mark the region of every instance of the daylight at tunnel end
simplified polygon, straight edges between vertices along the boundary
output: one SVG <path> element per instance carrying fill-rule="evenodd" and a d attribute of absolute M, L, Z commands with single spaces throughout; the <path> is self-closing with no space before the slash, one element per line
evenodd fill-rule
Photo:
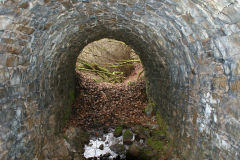
<path fill-rule="evenodd" d="M 225 0 L 221 1 L 211 0 L 192 1 L 188 0 L 166 0 L 162 1 L 156 0 L 110 0 L 106 1 L 94 0 L 28 0 L 11 1 L 0 0 L 0 159 L 41 159 L 43 147 L 58 135 L 66 119 L 74 96 L 75 84 L 75 66 L 78 55 L 85 46 L 94 41 L 104 38 L 111 38 L 124 42 L 137 52 L 144 67 L 148 85 L 147 94 L 155 101 L 159 111 L 168 122 L 170 136 L 173 140 L 175 158 L 196 160 L 209 159 L 221 159 L 236 160 L 240 158 L 240 68 L 240 0 Z"/>

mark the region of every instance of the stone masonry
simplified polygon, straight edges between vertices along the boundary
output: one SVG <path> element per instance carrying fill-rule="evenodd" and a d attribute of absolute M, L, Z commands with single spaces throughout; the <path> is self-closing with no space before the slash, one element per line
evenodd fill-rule
<path fill-rule="evenodd" d="M 170 133 L 173 138 L 173 143 L 175 148 L 174 153 L 179 159 L 194 160 L 240 160 L 240 0 L 0 0 L 0 160 L 20 160 L 41 159 L 43 146 L 58 134 L 69 114 L 75 86 L 74 69 L 77 57 L 81 50 L 90 42 L 104 38 L 111 38 L 122 41 L 131 46 L 139 55 L 144 66 L 149 85 L 148 93 L 156 102 L 160 111 L 168 120 Z"/>

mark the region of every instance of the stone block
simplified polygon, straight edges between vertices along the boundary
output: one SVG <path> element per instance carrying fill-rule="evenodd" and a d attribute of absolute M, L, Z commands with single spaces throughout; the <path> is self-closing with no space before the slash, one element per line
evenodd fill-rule
<path fill-rule="evenodd" d="M 237 60 L 236 66 L 234 70 L 234 74 L 236 75 L 240 75 L 240 59 L 238 62 Z"/>
<path fill-rule="evenodd" d="M 29 34 L 28 35 L 32 34 L 35 30 L 35 29 L 28 27 L 20 25 L 20 26 L 16 28 L 18 29 L 15 29 L 25 34 Z"/>
<path fill-rule="evenodd" d="M 24 2 L 20 4 L 19 7 L 19 8 L 26 9 L 29 7 L 29 3 L 28 2 Z"/>
<path fill-rule="evenodd" d="M 8 52 L 12 54 L 20 54 L 20 53 L 22 49 L 21 47 L 14 45 L 15 46 L 11 45 L 8 45 L 0 44 L 0 51 L 1 51 L 5 52 L 3 51 Z"/>
<path fill-rule="evenodd" d="M 8 25 L 12 23 L 12 16 L 6 16 L 8 15 L 4 16 L 6 15 L 0 15 L 0 30 L 5 30 Z"/>
<path fill-rule="evenodd" d="M 16 56 L 12 55 L 14 56 L 9 56 L 6 61 L 6 66 L 8 67 L 12 67 L 17 66 L 17 65 L 19 61 L 19 60 L 18 56 Z"/>
<path fill-rule="evenodd" d="M 239 159 L 240 148 L 236 141 L 239 137 L 240 129 L 237 122 L 240 116 L 239 102 L 240 84 L 239 78 L 240 72 L 240 41 L 239 30 L 240 26 L 239 5 L 235 0 L 203 0 L 199 1 L 175 0 L 167 0 L 163 1 L 155 0 L 110 0 L 106 1 L 94 0 L 59 0 L 55 2 L 48 0 L 28 0 L 14 1 L 0 0 L 0 134 L 0 159 L 36 159 L 42 149 L 41 145 L 57 135 L 52 132 L 58 129 L 57 118 L 67 102 L 67 94 L 69 90 L 74 88 L 74 68 L 77 55 L 88 43 L 106 37 L 124 41 L 137 51 L 143 63 L 150 86 L 148 92 L 154 99 L 162 112 L 169 121 L 169 128 L 172 132 L 170 136 L 175 138 L 175 147 L 174 153 L 178 153 L 179 159 L 199 160 L 206 159 L 223 159 L 234 160 Z M 65 156 L 69 157 L 66 147 L 54 151 Z M 24 105 L 19 117 L 17 108 L 20 104 Z M 23 123 L 28 130 L 21 129 L 19 135 L 16 131 L 20 128 Z M 47 155 L 53 155 L 54 150 L 47 150 Z M 187 107 L 189 104 L 194 111 L 190 112 Z M 23 65 L 27 69 L 21 70 L 19 64 Z M 57 146 L 65 145 L 61 140 Z M 223 128 L 225 136 L 220 136 Z M 29 138 L 21 140 L 22 135 Z M 214 99 L 212 93 L 218 94 Z M 201 123 L 197 123 L 200 118 Z M 52 157 L 57 159 L 61 157 Z"/>
<path fill-rule="evenodd" d="M 230 18 L 231 22 L 232 23 L 236 23 L 240 21 L 240 11 L 235 8 L 234 5 L 230 5 L 228 6 L 224 8 L 223 7 L 222 13 Z"/>
<path fill-rule="evenodd" d="M 238 98 L 233 98 L 231 99 L 225 103 L 225 112 L 232 117 L 233 117 L 237 120 L 240 121 L 240 113 L 239 109 L 240 99 Z"/>
<path fill-rule="evenodd" d="M 231 87 L 230 87 L 232 91 L 239 93 L 240 93 L 240 80 L 236 80 L 236 81 L 231 82 Z"/>
<path fill-rule="evenodd" d="M 6 96 L 7 94 L 7 92 L 5 88 L 1 87 L 0 88 L 0 99 Z"/>
<path fill-rule="evenodd" d="M 213 79 L 213 86 L 215 90 L 224 90 L 222 91 L 227 92 L 228 88 L 228 82 L 227 77 L 217 77 Z"/>

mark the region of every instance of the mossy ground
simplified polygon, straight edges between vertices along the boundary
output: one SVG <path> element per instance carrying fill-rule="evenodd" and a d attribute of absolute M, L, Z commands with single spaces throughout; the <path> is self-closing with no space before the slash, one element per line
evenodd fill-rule
<path fill-rule="evenodd" d="M 115 129 L 114 132 L 114 136 L 117 137 L 121 136 L 122 134 L 123 129 L 122 125 L 118 125 Z"/>
<path fill-rule="evenodd" d="M 141 63 L 137 56 L 132 59 L 130 57 L 119 59 L 115 61 L 99 61 L 99 59 L 92 60 L 86 53 L 86 56 L 78 59 L 76 69 L 82 73 L 88 72 L 87 76 L 81 75 L 79 78 L 83 92 L 77 97 L 80 97 L 73 109 L 76 113 L 75 115 L 81 116 L 81 120 L 72 118 L 70 122 L 74 122 L 74 125 L 77 125 L 81 127 L 92 128 L 98 128 L 102 125 L 113 127 L 121 123 L 129 125 L 125 128 L 131 128 L 138 123 L 142 129 L 140 129 L 141 134 L 140 139 L 144 138 L 145 142 L 145 146 L 141 152 L 141 157 L 162 157 L 167 151 L 170 141 L 168 135 L 168 124 L 167 122 L 158 111 L 159 107 L 151 97 L 151 91 L 155 86 L 143 77 L 142 81 L 144 81 L 142 90 L 138 91 L 139 89 L 138 81 L 144 71 L 141 65 L 138 69 L 137 64 L 134 69 L 137 74 L 131 74 L 128 78 L 124 80 L 126 74 L 124 74 L 125 70 L 130 70 L 135 63 Z M 115 128 L 114 135 L 117 137 L 123 134 L 123 140 L 128 139 L 128 143 L 132 139 L 133 135 L 131 131 L 127 130 L 122 134 L 123 126 L 120 125 Z M 103 86 L 107 83 L 95 83 L 97 82 L 104 82 L 117 83 L 121 82 L 125 83 L 124 87 L 118 86 L 108 87 L 114 84 Z M 68 118 L 72 108 L 69 108 L 65 113 L 63 120 L 64 121 Z M 74 94 L 70 93 L 69 98 L 69 104 L 71 104 L 74 98 Z M 136 102 L 132 97 L 142 101 L 131 107 L 131 103 Z M 142 114 L 136 114 L 136 107 L 141 107 L 139 110 Z M 152 125 L 156 125 L 159 126 L 154 129 L 148 127 Z M 152 124 L 154 120 L 151 117 L 156 117 L 156 123 Z M 142 94 L 138 94 L 130 96 L 132 93 L 136 93 L 138 92 Z M 130 92 L 126 92 L 122 89 L 127 87 L 126 91 L 132 91 Z M 88 80 L 90 78 L 94 80 L 93 82 Z M 97 97 L 91 99 L 88 97 Z M 100 108 L 105 108 L 104 110 L 100 110 Z M 144 106 L 145 108 L 145 112 L 148 116 L 144 112 Z M 135 77 L 135 79 L 129 77 Z"/>
<path fill-rule="evenodd" d="M 144 153 L 146 156 L 150 156 L 154 157 L 158 159 L 165 159 L 162 157 L 167 157 L 169 153 L 168 153 L 170 149 L 171 145 L 171 142 L 168 131 L 168 123 L 165 117 L 158 111 L 158 107 L 153 99 L 148 95 L 148 100 L 149 102 L 145 109 L 145 113 L 146 113 L 149 115 L 155 115 L 158 127 L 152 130 L 151 131 L 151 136 L 149 136 L 146 140 L 146 145 L 147 145 L 144 149 Z M 147 85 L 146 86 L 147 90 L 149 89 L 149 85 L 147 81 L 146 83 Z"/>
<path fill-rule="evenodd" d="M 132 139 L 133 135 L 131 131 L 127 130 L 126 130 L 123 135 L 123 139 L 130 139 L 128 138 Z"/>
<path fill-rule="evenodd" d="M 171 139 L 170 141 L 168 130 L 168 124 L 166 120 L 162 117 L 160 112 L 157 112 L 156 114 L 156 118 L 158 127 L 152 131 L 152 136 L 147 139 L 146 142 L 148 147 L 146 150 L 147 154 L 152 153 L 153 157 L 161 159 L 163 159 L 167 157 L 169 153 L 168 153 L 170 149 L 171 146 L 170 145 Z"/>

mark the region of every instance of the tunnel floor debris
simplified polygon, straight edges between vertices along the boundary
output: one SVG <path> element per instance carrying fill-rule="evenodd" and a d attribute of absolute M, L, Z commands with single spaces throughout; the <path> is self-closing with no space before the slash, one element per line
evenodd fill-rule
<path fill-rule="evenodd" d="M 157 157 L 163 160 L 167 159 L 166 148 L 168 141 L 166 134 L 158 123 L 158 116 L 146 115 L 146 106 L 149 104 L 146 92 L 146 88 L 144 74 L 140 74 L 143 70 L 141 63 L 137 63 L 129 76 L 121 83 L 117 83 L 97 82 L 87 74 L 83 74 L 76 70 L 77 85 L 76 86 L 77 94 L 74 102 L 72 105 L 72 112 L 65 128 L 65 131 L 72 127 L 80 128 L 86 131 L 89 136 L 89 144 L 85 143 L 83 156 L 89 160 L 97 159 L 116 160 L 125 160 L 132 159 L 145 160 L 153 157 Z M 136 134 L 136 139 L 132 140 L 132 139 Z M 158 139 L 160 135 L 161 140 Z M 131 137 L 127 140 L 129 136 Z"/>
<path fill-rule="evenodd" d="M 136 70 L 122 83 L 115 83 L 117 84 L 101 82 L 103 83 L 98 83 L 91 79 L 83 75 L 79 72 L 77 72 L 77 89 L 79 93 L 76 98 L 72 106 L 72 113 L 69 121 L 67 126 L 79 126 L 85 129 L 92 129 L 102 127 L 113 127 L 119 124 L 124 124 L 129 126 L 139 124 L 146 126 L 149 122 L 154 123 L 154 121 L 151 117 L 147 116 L 144 110 L 148 102 L 147 98 L 146 91 L 145 81 L 143 77 L 137 80 L 138 73 L 142 68 L 136 65 Z"/>

